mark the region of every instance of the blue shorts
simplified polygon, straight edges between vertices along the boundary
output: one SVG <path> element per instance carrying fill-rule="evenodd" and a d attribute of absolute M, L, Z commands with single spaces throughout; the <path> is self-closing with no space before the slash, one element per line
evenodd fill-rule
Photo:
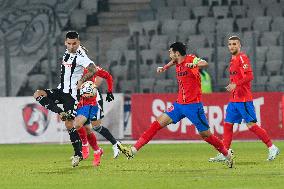
<path fill-rule="evenodd" d="M 252 101 L 248 102 L 230 102 L 227 107 L 226 111 L 226 115 L 225 122 L 232 123 L 241 123 L 242 121 L 242 119 L 244 119 L 246 123 L 252 122 L 256 123 L 257 121 L 255 110 L 254 106 Z"/>
<path fill-rule="evenodd" d="M 91 121 L 95 121 L 103 118 L 104 117 L 103 112 L 98 106 L 99 105 L 94 106 L 88 105 L 86 106 L 84 106 L 78 109 L 77 108 L 77 113 L 76 117 L 77 116 L 81 115 L 87 118 L 87 122 L 86 120 L 85 125 L 90 123 Z"/>
<path fill-rule="evenodd" d="M 178 122 L 182 119 L 186 117 L 193 123 L 198 131 L 201 132 L 208 130 L 209 128 L 208 122 L 205 115 L 202 103 L 184 104 L 179 104 L 175 102 L 171 108 L 167 111 L 165 112 L 173 121 L 173 123 L 177 123 Z"/>

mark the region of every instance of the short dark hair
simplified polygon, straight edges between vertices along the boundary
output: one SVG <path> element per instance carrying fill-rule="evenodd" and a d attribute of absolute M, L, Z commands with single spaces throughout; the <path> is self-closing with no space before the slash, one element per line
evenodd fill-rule
<path fill-rule="evenodd" d="M 75 31 L 68 31 L 66 34 L 66 40 L 67 38 L 72 39 L 77 39 L 75 38 L 79 39 L 79 34 Z"/>
<path fill-rule="evenodd" d="M 241 39 L 237 36 L 231 36 L 231 38 L 230 36 L 228 40 L 238 40 L 241 44 Z"/>
<path fill-rule="evenodd" d="M 171 43 L 170 48 L 172 48 L 173 51 L 177 51 L 183 56 L 187 55 L 186 54 L 186 45 L 181 42 L 176 42 L 172 44 Z"/>

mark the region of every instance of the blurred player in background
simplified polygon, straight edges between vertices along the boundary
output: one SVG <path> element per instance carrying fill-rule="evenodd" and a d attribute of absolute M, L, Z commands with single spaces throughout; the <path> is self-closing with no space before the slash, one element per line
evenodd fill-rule
<path fill-rule="evenodd" d="M 199 68 L 206 67 L 208 63 L 192 54 L 186 55 L 186 47 L 183 43 L 179 42 L 175 42 L 170 46 L 169 53 L 170 59 L 171 57 L 171 62 L 164 66 L 157 69 L 157 72 L 163 72 L 171 66 L 175 65 L 176 69 L 176 76 L 178 83 L 178 97 L 176 102 L 164 113 L 157 118 L 150 126 L 140 137 L 134 146 L 130 147 L 121 146 L 122 152 L 129 158 L 133 158 L 136 153 L 155 136 L 158 131 L 163 128 L 172 123 L 176 123 L 182 119 L 186 117 L 194 124 L 203 140 L 212 145 L 221 153 L 226 157 L 227 163 L 231 169 L 233 165 L 233 152 L 231 149 L 227 150 L 224 146 L 221 140 L 220 140 L 210 132 L 209 127 L 203 108 L 201 101 L 201 84 L 200 77 Z"/>
<path fill-rule="evenodd" d="M 226 112 L 226 116 L 224 125 L 224 129 L 223 142 L 226 148 L 229 149 L 231 145 L 233 133 L 233 124 L 236 123 L 240 124 L 243 118 L 244 119 L 249 130 L 255 134 L 267 147 L 269 151 L 267 160 L 270 161 L 275 159 L 280 152 L 278 148 L 273 144 L 265 129 L 261 128 L 257 123 L 257 120 L 255 110 L 253 103 L 251 88 L 251 82 L 253 79 L 253 74 L 249 59 L 247 55 L 241 51 L 241 42 L 240 38 L 236 36 L 231 36 L 228 41 L 228 48 L 232 56 L 230 63 L 229 71 L 230 77 L 230 84 L 226 86 L 226 90 L 230 92 L 230 101 L 227 107 Z M 225 161 L 226 160 L 223 154 L 217 154 L 217 156 L 208 160 L 211 162 Z"/>
<path fill-rule="evenodd" d="M 97 167 L 100 163 L 100 159 L 103 153 L 102 149 L 98 147 L 96 137 L 92 130 L 93 126 L 93 130 L 99 133 L 112 143 L 113 147 L 114 154 L 114 158 L 118 157 L 120 152 L 118 148 L 120 142 L 116 140 L 106 127 L 101 126 L 101 119 L 104 117 L 103 112 L 103 101 L 101 93 L 96 88 L 102 83 L 102 78 L 106 79 L 108 88 L 107 96 L 105 101 L 111 102 L 114 98 L 112 91 L 113 81 L 112 77 L 108 72 L 101 68 L 97 66 L 97 71 L 94 76 L 90 80 L 94 89 L 92 89 L 83 91 L 85 82 L 82 86 L 80 93 L 81 97 L 78 105 L 77 114 L 75 120 L 75 126 L 79 134 L 82 141 L 82 151 L 84 160 L 89 157 L 89 151 L 88 142 L 94 151 L 94 156 L 93 165 Z M 86 69 L 84 73 L 89 72 Z M 95 89 L 95 94 L 92 94 Z"/>
<path fill-rule="evenodd" d="M 70 138 L 72 144 L 74 149 L 74 155 L 71 162 L 73 167 L 77 165 L 82 158 L 82 144 L 78 133 L 74 127 L 73 124 L 74 117 L 76 105 L 78 101 L 77 96 L 78 89 L 80 88 L 81 84 L 89 79 L 94 75 L 97 70 L 96 66 L 93 61 L 89 59 L 86 53 L 84 48 L 80 45 L 79 34 L 74 31 L 68 31 L 65 37 L 65 42 L 66 50 L 63 56 L 61 67 L 61 81 L 57 89 L 52 89 L 38 90 L 34 93 L 34 97 L 41 105 L 50 110 L 56 113 L 58 113 L 62 121 L 65 121 L 65 125 L 68 131 Z M 88 73 L 83 76 L 84 69 L 88 69 Z M 63 104 L 63 110 L 56 104 Z"/>

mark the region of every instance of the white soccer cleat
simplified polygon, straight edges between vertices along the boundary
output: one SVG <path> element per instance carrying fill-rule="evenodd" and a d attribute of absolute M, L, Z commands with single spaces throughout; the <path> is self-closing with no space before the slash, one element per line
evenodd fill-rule
<path fill-rule="evenodd" d="M 80 162 L 83 158 L 77 155 L 75 156 L 73 156 L 71 161 L 72 167 L 74 167 L 78 166 Z"/>
<path fill-rule="evenodd" d="M 271 161 L 275 159 L 276 157 L 280 152 L 280 151 L 274 144 L 273 146 L 269 148 L 269 152 L 268 156 L 267 161 Z"/>
<path fill-rule="evenodd" d="M 235 156 L 234 158 L 234 153 L 232 149 L 229 149 L 228 151 L 228 155 L 226 157 L 226 163 L 229 168 L 232 168 L 234 164 L 234 160 Z"/>
<path fill-rule="evenodd" d="M 117 143 L 112 146 L 113 151 L 114 155 L 113 158 L 115 159 L 120 155 L 120 151 L 118 147 L 118 145 L 122 145 L 121 144 L 118 140 Z"/>
<path fill-rule="evenodd" d="M 218 153 L 216 157 L 210 158 L 209 157 L 209 162 L 222 162 L 226 161 L 226 158 L 222 153 Z"/>

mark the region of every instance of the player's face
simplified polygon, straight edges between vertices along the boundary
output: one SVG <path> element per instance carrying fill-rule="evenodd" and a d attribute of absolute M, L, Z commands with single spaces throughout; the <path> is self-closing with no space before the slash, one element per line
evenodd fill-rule
<path fill-rule="evenodd" d="M 231 54 L 234 55 L 238 54 L 240 51 L 241 45 L 239 40 L 228 40 L 228 47 Z"/>
<path fill-rule="evenodd" d="M 171 59 L 172 60 L 176 61 L 179 55 L 177 50 L 175 53 L 175 50 L 174 52 L 172 48 L 171 48 L 169 50 L 169 56 Z"/>
<path fill-rule="evenodd" d="M 80 42 L 77 38 L 75 39 L 71 39 L 67 38 L 65 41 L 65 44 L 67 49 L 69 53 L 75 53 L 77 50 L 80 44 Z"/>

